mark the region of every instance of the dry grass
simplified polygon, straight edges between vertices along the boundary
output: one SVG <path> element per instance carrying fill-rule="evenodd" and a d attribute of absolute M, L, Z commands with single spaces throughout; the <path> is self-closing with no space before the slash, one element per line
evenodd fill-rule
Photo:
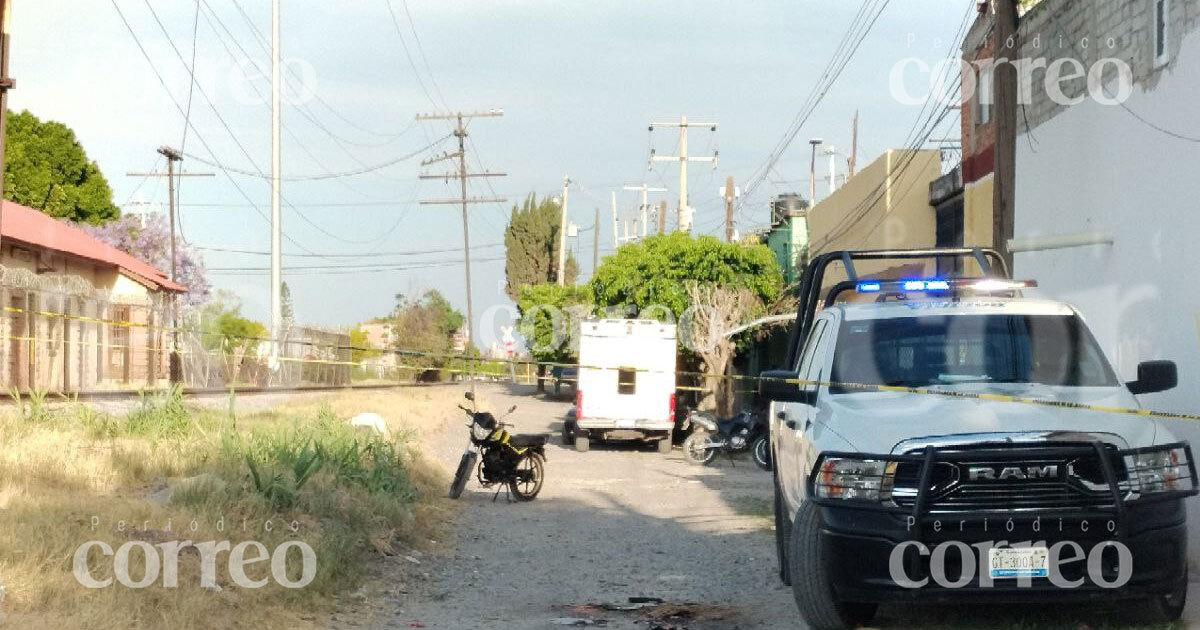
<path fill-rule="evenodd" d="M 27 628 L 121 628 L 306 627 L 353 592 L 377 563 L 371 560 L 402 546 L 418 546 L 436 535 L 448 505 L 440 498 L 446 474 L 438 464 L 423 459 L 412 438 L 413 431 L 431 430 L 452 412 L 459 392 L 438 388 L 333 396 L 323 401 L 231 418 L 222 413 L 189 408 L 170 400 L 153 401 L 126 417 L 110 417 L 74 403 L 37 414 L 12 412 L 0 418 L 0 583 L 4 584 L 0 625 Z M 178 588 L 165 588 L 161 578 L 148 588 L 132 589 L 117 584 L 96 590 L 83 587 L 72 574 L 72 558 L 81 543 L 99 539 L 115 549 L 125 542 L 141 540 L 154 545 L 171 541 L 260 541 L 269 550 L 292 538 L 308 543 L 317 555 L 317 576 L 305 589 L 286 589 L 273 582 L 259 589 L 239 588 L 228 575 L 228 552 L 217 554 L 217 592 L 200 587 L 200 556 L 193 551 L 179 554 Z M 345 418 L 361 411 L 375 411 L 386 418 L 395 434 L 387 441 L 350 430 Z M 315 449 L 324 455 L 315 473 L 298 485 L 292 477 L 292 462 Z M 254 461 L 264 477 L 276 475 L 288 493 L 270 494 L 254 483 L 247 461 Z M 113 559 L 93 549 L 87 561 L 96 580 L 112 576 Z M 130 573 L 135 580 L 143 576 L 143 555 L 133 552 Z M 269 576 L 268 561 L 247 567 L 252 580 Z M 288 567 L 294 579 L 300 570 L 297 555 Z"/>

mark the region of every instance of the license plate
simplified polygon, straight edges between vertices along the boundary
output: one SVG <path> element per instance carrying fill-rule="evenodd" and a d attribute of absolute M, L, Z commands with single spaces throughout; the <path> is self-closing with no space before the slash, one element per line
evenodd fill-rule
<path fill-rule="evenodd" d="M 992 579 L 1021 578 L 1041 578 L 1048 577 L 1048 549 L 1044 547 L 1020 547 L 1016 548 L 993 548 L 989 550 L 989 572 Z"/>
<path fill-rule="evenodd" d="M 631 429 L 635 427 L 636 423 L 636 419 L 618 419 L 616 422 L 616 427 L 624 429 Z"/>

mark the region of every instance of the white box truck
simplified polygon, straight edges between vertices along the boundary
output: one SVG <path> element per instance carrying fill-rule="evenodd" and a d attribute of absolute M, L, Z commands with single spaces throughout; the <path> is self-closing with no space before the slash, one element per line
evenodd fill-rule
<path fill-rule="evenodd" d="M 659 453 L 669 453 L 672 445 L 671 433 L 674 426 L 676 377 L 676 325 L 653 320 L 639 319 L 597 319 L 580 322 L 579 368 L 574 421 L 564 424 L 564 443 L 573 443 L 578 451 L 586 452 L 592 440 L 639 440 L 657 443 Z"/>

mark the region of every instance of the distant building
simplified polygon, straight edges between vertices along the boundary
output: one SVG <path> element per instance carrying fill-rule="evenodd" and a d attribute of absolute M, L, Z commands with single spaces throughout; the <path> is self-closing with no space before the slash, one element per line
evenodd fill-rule
<path fill-rule="evenodd" d="M 165 384 L 168 380 L 170 305 L 172 295 L 186 292 L 186 288 L 169 280 L 163 271 L 104 243 L 73 226 L 34 209 L 3 200 L 0 253 L 0 302 L 9 312 L 0 322 L 4 360 L 0 362 L 0 381 L 6 389 L 64 392 Z"/>
<path fill-rule="evenodd" d="M 809 233 L 807 221 L 809 202 L 794 193 L 783 193 L 771 201 L 771 226 L 764 235 L 763 242 L 772 250 L 783 273 L 786 285 L 790 287 L 797 283 L 807 260 L 809 244 Z"/>

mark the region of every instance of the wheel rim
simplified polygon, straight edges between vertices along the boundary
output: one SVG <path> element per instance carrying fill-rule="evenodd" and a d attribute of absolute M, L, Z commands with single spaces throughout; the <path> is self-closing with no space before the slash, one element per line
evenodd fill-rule
<path fill-rule="evenodd" d="M 513 488 L 516 493 L 526 497 L 535 495 L 540 489 L 542 481 L 542 464 L 538 457 L 531 455 L 527 455 L 518 462 L 517 475 L 518 479 L 513 483 Z"/>
<path fill-rule="evenodd" d="M 689 456 L 694 460 L 702 462 L 707 461 L 712 458 L 714 454 L 712 450 L 706 447 L 708 443 L 707 436 L 701 436 L 690 441 L 688 451 Z"/>
<path fill-rule="evenodd" d="M 767 463 L 767 453 L 766 440 L 760 439 L 755 443 L 754 456 L 760 466 L 765 466 Z"/>

